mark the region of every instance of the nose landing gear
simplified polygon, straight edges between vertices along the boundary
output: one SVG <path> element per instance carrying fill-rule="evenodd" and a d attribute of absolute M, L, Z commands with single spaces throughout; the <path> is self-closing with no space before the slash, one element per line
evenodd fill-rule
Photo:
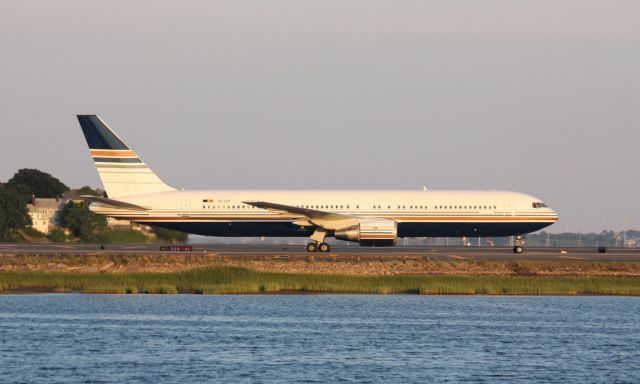
<path fill-rule="evenodd" d="M 525 239 L 525 235 L 518 235 L 514 237 L 515 241 L 515 245 L 513 248 L 513 253 L 520 254 L 524 252 Z"/>

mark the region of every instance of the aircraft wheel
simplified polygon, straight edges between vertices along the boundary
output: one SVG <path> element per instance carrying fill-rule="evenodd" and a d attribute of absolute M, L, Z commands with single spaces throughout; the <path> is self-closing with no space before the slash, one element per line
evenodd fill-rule
<path fill-rule="evenodd" d="M 330 246 L 326 243 L 320 243 L 318 246 L 318 250 L 321 252 L 329 252 L 330 250 Z"/>
<path fill-rule="evenodd" d="M 307 252 L 316 252 L 318 248 L 316 243 L 310 243 L 306 245 Z"/>
<path fill-rule="evenodd" d="M 519 254 L 523 253 L 524 249 L 522 246 L 516 246 L 513 248 L 513 252 L 517 254 Z"/>

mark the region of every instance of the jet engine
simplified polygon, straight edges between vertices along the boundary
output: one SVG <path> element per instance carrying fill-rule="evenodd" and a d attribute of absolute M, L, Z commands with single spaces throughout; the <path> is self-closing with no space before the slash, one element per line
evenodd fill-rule
<path fill-rule="evenodd" d="M 341 240 L 358 242 L 364 246 L 391 246 L 395 245 L 397 237 L 397 224 L 394 220 L 380 218 L 376 219 L 370 219 L 364 220 L 353 226 L 335 230 L 335 238 Z"/>

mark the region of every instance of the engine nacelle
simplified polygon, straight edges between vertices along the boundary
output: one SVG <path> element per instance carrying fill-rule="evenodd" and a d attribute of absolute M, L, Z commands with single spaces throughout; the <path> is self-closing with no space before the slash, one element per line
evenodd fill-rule
<path fill-rule="evenodd" d="M 379 218 L 381 219 L 369 219 L 361 221 L 359 224 L 349 227 L 341 229 L 335 231 L 335 238 L 341 240 L 358 242 L 362 245 L 389 246 L 395 245 L 397 237 L 397 223 L 393 220 L 385 219 Z"/>

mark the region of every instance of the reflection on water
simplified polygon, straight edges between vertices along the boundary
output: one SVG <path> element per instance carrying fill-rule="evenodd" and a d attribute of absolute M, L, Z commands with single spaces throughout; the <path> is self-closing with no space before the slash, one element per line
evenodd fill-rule
<path fill-rule="evenodd" d="M 543 382 L 640 382 L 640 298 L 617 297 L 473 297 L 330 295 L 199 296 L 195 295 L 154 296 L 150 295 L 68 295 L 0 295 L 0 382 L 7 382 L 189 382 L 388 382 L 421 383 L 428 381 L 464 381 L 509 382 L 520 380 Z"/>

